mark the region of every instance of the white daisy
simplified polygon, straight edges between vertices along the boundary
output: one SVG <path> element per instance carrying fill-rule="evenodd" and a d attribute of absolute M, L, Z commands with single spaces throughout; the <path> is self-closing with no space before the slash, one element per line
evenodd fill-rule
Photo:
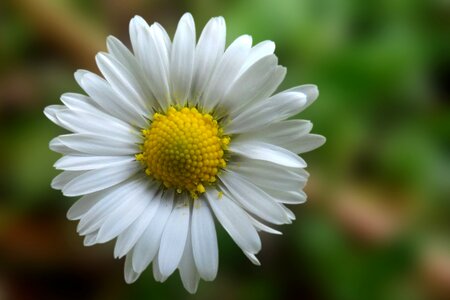
<path fill-rule="evenodd" d="M 70 220 L 80 220 L 76 231 L 85 237 L 84 244 L 88 246 L 117 238 L 113 255 L 118 258 L 125 256 L 125 281 L 131 284 L 152 263 L 155 280 L 162 282 L 178 268 L 184 287 L 191 293 L 195 293 L 200 278 L 210 281 L 215 279 L 218 268 L 218 249 L 214 216 L 251 261 L 259 266 L 256 254 L 262 249 L 258 231 L 281 234 L 265 224 L 289 224 L 296 217 L 284 204 L 300 204 L 307 199 L 303 189 L 307 180 L 306 163 L 297 155 L 321 146 L 325 140 L 322 136 L 310 134 L 312 125 L 309 121 L 289 119 L 302 111 L 318 97 L 318 91 L 315 85 L 303 85 L 272 95 L 284 78 L 287 69 L 278 65 L 273 41 L 265 41 L 253 46 L 251 36 L 241 35 L 225 50 L 226 27 L 223 17 L 212 18 L 206 25 L 197 43 L 194 21 L 190 14 L 185 14 L 180 21 L 172 42 L 162 26 L 156 22 L 150 26 L 140 17 L 136 16 L 129 22 L 132 52 L 113 36 L 107 38 L 108 53 L 99 53 L 95 58 L 104 78 L 85 70 L 76 71 L 75 78 L 87 95 L 68 93 L 61 96 L 63 105 L 48 106 L 44 112 L 49 120 L 73 133 L 58 136 L 50 142 L 50 149 L 64 155 L 55 164 L 56 169 L 63 170 L 52 182 L 52 187 L 61 190 L 65 196 L 82 196 L 70 209 L 67 215 Z"/>

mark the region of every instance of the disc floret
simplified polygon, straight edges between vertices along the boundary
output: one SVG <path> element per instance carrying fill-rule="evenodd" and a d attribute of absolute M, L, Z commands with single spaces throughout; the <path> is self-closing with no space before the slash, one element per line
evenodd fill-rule
<path fill-rule="evenodd" d="M 142 130 L 144 141 L 141 147 L 142 152 L 136 155 L 136 159 L 146 166 L 146 174 L 163 183 L 166 188 L 174 188 L 179 192 L 188 191 L 193 198 L 197 198 L 199 194 L 205 192 L 205 185 L 210 185 L 216 181 L 216 175 L 227 165 L 224 155 L 231 138 L 223 135 L 223 131 L 211 114 L 199 112 L 195 107 L 186 107 L 179 109 L 171 106 L 165 114 L 155 113 L 150 128 Z"/>

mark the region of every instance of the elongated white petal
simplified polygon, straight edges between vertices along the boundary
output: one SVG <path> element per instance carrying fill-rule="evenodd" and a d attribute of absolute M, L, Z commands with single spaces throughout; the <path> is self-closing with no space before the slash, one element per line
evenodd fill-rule
<path fill-rule="evenodd" d="M 67 196 L 77 196 L 94 192 L 113 186 L 129 178 L 140 170 L 142 170 L 142 167 L 139 162 L 134 162 L 112 167 L 88 171 L 78 176 L 65 185 L 62 190 L 63 194 Z"/>
<path fill-rule="evenodd" d="M 129 202 L 128 194 L 137 189 L 142 185 L 142 178 L 137 175 L 137 178 L 133 178 L 117 185 L 99 192 L 99 197 L 102 199 L 96 202 L 82 217 L 77 227 L 77 232 L 81 235 L 88 234 L 98 230 L 108 215 L 118 209 L 123 210 L 125 209 Z"/>
<path fill-rule="evenodd" d="M 218 62 L 225 49 L 226 31 L 225 20 L 221 17 L 217 17 L 211 19 L 206 25 L 200 36 L 195 52 L 195 67 L 192 85 L 192 97 L 194 100 L 198 100 L 205 89 Z"/>
<path fill-rule="evenodd" d="M 123 101 L 114 91 L 111 87 L 108 82 L 97 75 L 89 72 L 84 74 L 80 79 L 80 85 L 88 94 L 94 102 L 106 112 L 134 126 L 138 126 L 142 128 L 147 127 L 147 121 L 144 115 L 137 111 L 129 108 Z"/>
<path fill-rule="evenodd" d="M 207 204 L 207 202 L 202 199 L 197 199 L 193 206 L 191 226 L 192 248 L 195 264 L 201 277 L 205 280 L 210 281 L 214 280 L 217 274 L 218 266 L 218 249 L 216 233 L 214 222 L 210 209 Z"/>
<path fill-rule="evenodd" d="M 277 202 L 287 204 L 300 204 L 306 202 L 307 198 L 307 194 L 300 190 L 282 190 L 267 186 L 266 187 L 262 187 L 262 188 L 265 192 L 269 194 L 277 200 Z"/>
<path fill-rule="evenodd" d="M 180 20 L 175 34 L 171 52 L 170 63 L 170 74 L 172 85 L 172 96 L 174 101 L 179 104 L 184 105 L 190 95 L 190 89 L 193 76 L 194 67 L 195 45 L 196 41 L 195 26 L 194 21 L 191 14 L 187 13 L 186 12 Z"/>
<path fill-rule="evenodd" d="M 157 212 L 137 243 L 136 244 L 133 251 L 133 269 L 139 273 L 143 271 L 149 265 L 156 255 L 160 245 L 161 236 L 167 221 L 172 211 L 174 198 L 174 194 L 173 190 L 168 190 L 163 194 L 160 205 Z"/>
<path fill-rule="evenodd" d="M 294 213 L 289 209 L 286 206 L 282 205 L 281 206 L 287 215 L 290 220 L 295 220 L 296 218 Z"/>
<path fill-rule="evenodd" d="M 234 199 L 240 203 L 244 208 L 264 220 L 276 224 L 283 224 L 289 221 L 280 205 L 268 194 L 236 173 L 230 170 L 218 176 L 225 187 L 224 189 L 229 193 L 230 198 Z"/>
<path fill-rule="evenodd" d="M 144 116 L 148 115 L 150 110 L 146 103 L 148 103 L 144 92 L 135 76 L 113 56 L 107 53 L 100 53 L 96 55 L 96 61 L 99 68 L 104 76 L 110 84 L 112 89 L 120 96 L 124 108 Z"/>
<path fill-rule="evenodd" d="M 238 246 L 243 250 L 253 253 L 257 253 L 261 248 L 261 242 L 257 232 L 247 215 L 244 211 L 225 195 L 221 194 L 214 190 L 207 190 L 205 193 L 206 198 L 212 209 L 215 215 L 221 224 Z"/>
<path fill-rule="evenodd" d="M 97 232 L 93 232 L 89 234 L 88 234 L 84 237 L 83 244 L 86 248 L 87 247 L 95 245 L 95 243 L 97 236 Z"/>
<path fill-rule="evenodd" d="M 56 114 L 61 111 L 68 110 L 68 109 L 66 106 L 62 105 L 49 105 L 51 106 L 47 106 L 44 110 L 44 113 L 47 118 L 55 124 L 64 128 L 66 129 L 68 128 L 66 128 L 60 124 L 56 117 Z"/>
<path fill-rule="evenodd" d="M 259 221 L 250 215 L 248 214 L 249 219 L 250 219 L 254 226 L 258 231 L 262 231 L 278 235 L 282 235 L 282 232 L 279 231 L 274 229 Z"/>
<path fill-rule="evenodd" d="M 80 155 L 83 153 L 82 152 L 72 149 L 63 144 L 59 138 L 60 137 L 55 137 L 57 138 L 53 138 L 49 143 L 49 149 L 55 152 L 66 155 Z"/>
<path fill-rule="evenodd" d="M 184 249 L 187 237 L 188 227 L 189 229 L 190 212 L 189 203 L 187 199 L 184 201 L 180 201 L 175 206 L 168 220 L 161 239 L 161 243 L 158 255 L 159 269 L 162 275 L 168 277 L 176 270 L 181 259 Z"/>
<path fill-rule="evenodd" d="M 118 210 L 108 216 L 99 230 L 97 239 L 97 243 L 104 243 L 116 237 L 131 225 L 143 212 L 152 201 L 157 191 L 157 184 L 154 182 L 142 182 L 141 186 L 131 192 L 127 196 L 129 203 L 128 207 L 126 211 L 120 211 Z"/>
<path fill-rule="evenodd" d="M 161 39 L 163 40 L 165 47 L 170 55 L 172 47 L 171 39 L 163 26 L 157 22 L 155 22 L 151 25 L 157 27 L 158 30 L 161 35 Z"/>
<path fill-rule="evenodd" d="M 220 106 L 223 106 L 223 109 L 231 113 L 232 112 L 239 109 L 249 103 L 271 94 L 273 91 L 272 87 L 266 85 L 267 82 L 274 74 L 277 63 L 277 59 L 273 54 L 262 58 L 255 63 L 239 76 L 225 94 L 222 101 L 223 101 Z"/>
<path fill-rule="evenodd" d="M 52 188 L 60 190 L 64 188 L 67 184 L 75 178 L 85 173 L 84 171 L 64 171 L 52 179 L 51 186 Z"/>
<path fill-rule="evenodd" d="M 155 280 L 162 283 L 163 282 L 167 279 L 167 276 L 165 276 L 161 273 L 159 265 L 159 260 L 157 255 L 156 255 L 154 260 L 153 261 L 152 269 Z"/>
<path fill-rule="evenodd" d="M 109 53 L 113 55 L 115 59 L 119 62 L 126 68 L 129 70 L 135 70 L 137 69 L 139 65 L 138 65 L 134 56 L 131 52 L 120 40 L 113 36 L 108 36 L 107 39 L 107 48 Z M 139 75 L 143 75 L 141 74 L 135 74 L 136 78 Z"/>
<path fill-rule="evenodd" d="M 72 111 L 81 111 L 93 113 L 103 115 L 107 115 L 113 117 L 104 112 L 101 107 L 96 104 L 91 98 L 85 95 L 74 93 L 64 93 L 60 98 L 61 102 L 68 108 Z"/>
<path fill-rule="evenodd" d="M 314 85 L 302 85 L 279 93 L 266 100 L 244 107 L 242 111 L 232 115 L 232 121 L 230 125 L 226 130 L 227 133 L 240 133 L 250 131 L 254 131 L 269 124 L 285 119 L 301 112 L 309 106 L 318 96 L 318 88 Z"/>
<path fill-rule="evenodd" d="M 70 220 L 78 220 L 82 218 L 89 210 L 105 197 L 108 191 L 102 191 L 94 193 L 93 193 L 86 195 L 82 197 L 74 203 L 68 211 L 67 214 L 67 218 Z"/>
<path fill-rule="evenodd" d="M 244 106 L 236 107 L 228 112 L 229 114 L 228 119 L 232 120 L 238 115 L 242 112 L 247 110 L 255 106 L 259 106 L 263 102 L 271 95 L 272 95 L 281 83 L 286 75 L 287 71 L 285 67 L 280 66 L 276 66 L 275 68 L 265 80 L 262 88 L 258 92 L 255 97 L 253 97 L 252 101 L 243 101 Z"/>
<path fill-rule="evenodd" d="M 142 138 L 138 130 L 119 120 L 108 116 L 107 115 L 93 114 L 89 112 L 78 112 L 67 110 L 56 112 L 56 117 L 61 126 L 75 133 L 92 133 L 103 136 L 107 138 L 123 140 L 125 142 L 131 142 L 136 143 L 141 142 Z"/>
<path fill-rule="evenodd" d="M 298 86 L 287 90 L 284 92 L 297 92 L 302 93 L 306 95 L 307 99 L 306 103 L 302 109 L 302 111 L 308 107 L 317 99 L 319 95 L 319 91 L 316 85 L 310 84 L 306 84 L 304 85 Z"/>
<path fill-rule="evenodd" d="M 154 96 L 163 110 L 167 109 L 170 104 L 170 90 L 169 77 L 170 79 L 169 61 L 170 49 L 168 49 L 164 32 L 161 26 L 153 24 L 150 28 L 148 25 L 141 17 L 135 16 L 130 23 L 130 36 L 134 52 L 139 62 L 141 63 L 148 80 L 148 84 Z"/>
<path fill-rule="evenodd" d="M 127 284 L 128 283 L 129 284 L 135 282 L 138 278 L 140 275 L 140 273 L 138 273 L 133 270 L 132 263 L 132 254 L 128 255 L 127 255 L 125 260 L 124 267 L 124 278 Z"/>
<path fill-rule="evenodd" d="M 240 69 L 243 63 L 247 57 L 251 47 L 252 39 L 249 35 L 243 35 L 236 39 L 226 50 L 213 73 L 204 93 L 200 99 L 200 104 L 208 111 L 212 110 L 220 101 L 230 86 L 236 79 Z"/>
<path fill-rule="evenodd" d="M 82 153 L 93 155 L 105 156 L 133 155 L 139 153 L 139 149 L 138 145 L 132 142 L 125 142 L 117 139 L 107 138 L 103 136 L 92 134 L 87 134 L 84 133 L 80 134 L 74 134 L 62 135 L 58 137 L 60 142 L 67 147 Z"/>
<path fill-rule="evenodd" d="M 246 60 L 240 70 L 240 74 L 242 74 L 256 62 L 262 58 L 269 55 L 273 54 L 275 50 L 275 43 L 271 41 L 263 41 L 252 47 Z"/>
<path fill-rule="evenodd" d="M 70 155 L 66 155 L 59 159 L 54 165 L 55 168 L 63 170 L 76 171 L 90 170 L 97 169 L 119 165 L 126 163 L 130 163 L 136 159 L 132 156 L 86 156 Z"/>
<path fill-rule="evenodd" d="M 193 294 L 196 292 L 200 278 L 199 272 L 197 270 L 194 260 L 192 246 L 191 241 L 190 232 L 188 232 L 188 236 L 186 242 L 186 243 L 182 257 L 178 267 L 183 285 L 189 293 Z"/>
<path fill-rule="evenodd" d="M 232 140 L 234 141 L 257 140 L 271 144 L 277 145 L 284 148 L 291 143 L 296 141 L 300 138 L 304 136 L 309 133 L 312 128 L 312 124 L 310 121 L 300 120 L 287 120 L 275 123 L 255 129 L 255 131 L 243 133 Z M 297 153 L 297 152 L 291 150 L 292 152 Z"/>
<path fill-rule="evenodd" d="M 261 264 L 257 258 L 253 253 L 247 251 L 243 251 L 243 252 L 250 261 L 255 265 L 260 266 Z"/>
<path fill-rule="evenodd" d="M 242 112 L 233 119 L 230 124 L 225 127 L 225 132 L 229 134 L 241 133 L 250 131 L 254 131 L 257 129 L 279 121 L 284 120 L 300 112 L 306 103 L 306 97 L 304 94 L 295 92 L 283 92 L 272 97 L 264 101 L 259 102 L 257 105 L 250 106 L 250 108 Z"/>
<path fill-rule="evenodd" d="M 146 229 L 152 219 L 155 215 L 158 209 L 161 202 L 161 193 L 158 193 L 143 212 L 141 216 L 131 225 L 118 236 L 115 246 L 114 251 L 114 256 L 119 258 L 127 254 L 136 243 Z"/>
<path fill-rule="evenodd" d="M 308 134 L 296 140 L 293 140 L 283 145 L 285 148 L 296 153 L 303 153 L 308 152 L 320 147 L 324 144 L 326 140 L 324 136 L 313 134 Z"/>
<path fill-rule="evenodd" d="M 145 97 L 146 103 L 145 107 L 156 107 L 158 106 L 157 102 L 152 93 L 148 85 L 142 66 L 138 63 L 136 58 L 126 46 L 119 40 L 113 36 L 109 36 L 107 39 L 107 44 L 108 52 L 112 54 L 115 58 L 118 61 L 134 76 L 136 81 L 139 85 Z"/>
<path fill-rule="evenodd" d="M 302 168 L 306 167 L 306 162 L 297 155 L 281 147 L 261 142 L 255 141 L 249 141 L 247 142 L 237 142 L 231 144 L 229 150 L 240 155 L 253 159 L 267 161 L 277 164 L 289 167 L 298 168 Z"/>
<path fill-rule="evenodd" d="M 242 163 L 229 163 L 228 169 L 236 173 L 260 187 L 266 187 L 274 185 L 276 182 L 276 189 L 285 190 L 294 190 L 303 188 L 307 180 L 303 175 L 295 172 L 287 168 L 278 166 L 268 162 L 260 160 L 247 160 Z"/>

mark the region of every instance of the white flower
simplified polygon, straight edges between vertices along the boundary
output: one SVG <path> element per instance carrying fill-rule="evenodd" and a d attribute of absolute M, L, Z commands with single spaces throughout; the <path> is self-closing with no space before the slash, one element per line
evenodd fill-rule
<path fill-rule="evenodd" d="M 218 268 L 218 250 L 214 216 L 251 261 L 259 266 L 256 255 L 262 247 L 258 231 L 281 234 L 265 224 L 288 224 L 296 217 L 284 204 L 299 204 L 307 199 L 302 190 L 307 180 L 306 163 L 297 155 L 321 146 L 325 140 L 322 136 L 309 134 L 312 124 L 308 121 L 287 119 L 298 114 L 317 98 L 319 90 L 313 85 L 302 85 L 271 96 L 285 77 L 286 69 L 278 65 L 274 43 L 266 40 L 252 47 L 252 38 L 247 35 L 240 36 L 225 50 L 226 27 L 223 17 L 212 18 L 204 28 L 197 43 L 194 22 L 191 14 L 185 14 L 181 19 L 172 42 L 162 26 L 156 23 L 150 26 L 138 15 L 130 21 L 130 34 L 133 52 L 129 51 L 120 41 L 110 35 L 107 40 L 108 53 L 99 53 L 95 58 L 104 78 L 88 71 L 80 70 L 75 73 L 76 80 L 88 95 L 68 93 L 61 96 L 62 105 L 51 105 L 44 111 L 49 120 L 73 133 L 58 136 L 50 142 L 50 149 L 64 155 L 54 165 L 62 171 L 52 182 L 52 187 L 61 190 L 65 196 L 82 196 L 71 208 L 67 215 L 70 220 L 80 220 L 76 231 L 85 237 L 84 244 L 88 246 L 117 238 L 113 255 L 118 258 L 125 256 L 125 281 L 131 284 L 152 262 L 155 280 L 162 282 L 178 268 L 184 287 L 191 293 L 195 293 L 200 278 L 210 281 L 215 279 Z"/>

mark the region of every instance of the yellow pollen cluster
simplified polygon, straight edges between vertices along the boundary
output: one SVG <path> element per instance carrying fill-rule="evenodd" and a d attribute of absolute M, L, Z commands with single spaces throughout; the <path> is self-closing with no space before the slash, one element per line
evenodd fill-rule
<path fill-rule="evenodd" d="M 146 174 L 162 182 L 166 188 L 174 188 L 179 192 L 188 191 L 193 198 L 197 198 L 199 194 L 205 192 L 205 185 L 216 181 L 216 176 L 220 169 L 225 167 L 224 151 L 231 139 L 223 134 L 222 130 L 210 114 L 202 114 L 195 108 L 183 108 L 178 110 L 171 106 L 165 114 L 155 113 L 150 127 L 143 130 L 144 142 L 141 148 L 142 152 L 136 155 L 136 159 L 146 165 Z"/>

